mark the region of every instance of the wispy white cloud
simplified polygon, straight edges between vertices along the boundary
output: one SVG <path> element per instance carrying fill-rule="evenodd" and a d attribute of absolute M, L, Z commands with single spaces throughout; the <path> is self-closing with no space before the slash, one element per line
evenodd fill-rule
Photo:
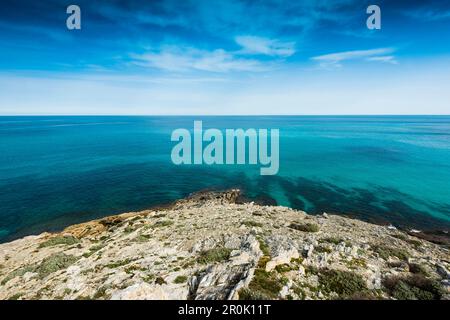
<path fill-rule="evenodd" d="M 386 55 L 388 56 L 379 56 L 369 57 L 368 56 L 367 61 L 371 61 L 382 62 L 392 64 L 398 64 L 398 62 L 395 57 L 391 55 Z"/>
<path fill-rule="evenodd" d="M 386 60 L 395 61 L 394 56 L 385 56 L 395 51 L 393 48 L 376 48 L 378 49 L 362 50 L 357 50 L 341 52 L 334 53 L 312 57 L 311 59 L 315 61 L 319 62 L 322 67 L 341 67 L 343 61 L 358 60 L 364 60 L 373 59 L 370 61 L 377 61 L 388 62 Z"/>
<path fill-rule="evenodd" d="M 139 66 L 148 67 L 159 69 L 165 71 L 176 72 L 200 71 L 221 73 L 234 72 L 258 72 L 270 70 L 276 62 L 283 58 L 287 58 L 295 53 L 295 42 L 286 42 L 276 39 L 272 39 L 255 36 L 238 36 L 234 39 L 241 48 L 239 50 L 229 51 L 220 48 L 212 50 L 201 50 L 193 47 L 179 46 L 165 46 L 159 49 L 147 48 L 148 52 L 141 54 L 131 54 L 132 63 Z M 259 56 L 261 55 L 269 57 L 271 61 L 262 61 L 253 56 Z"/>
<path fill-rule="evenodd" d="M 240 58 L 231 53 L 221 49 L 217 49 L 212 51 L 202 50 L 191 48 L 175 47 L 166 47 L 161 50 L 138 55 L 135 54 L 130 57 L 134 59 L 134 64 L 142 66 L 151 67 L 166 71 L 176 72 L 201 71 L 223 73 L 237 71 L 242 71 L 257 72 L 267 70 L 267 67 L 262 64 L 257 60 Z"/>
<path fill-rule="evenodd" d="M 252 54 L 274 56 L 285 57 L 289 57 L 295 53 L 295 42 L 285 42 L 275 39 L 270 39 L 262 37 L 254 36 L 237 36 L 235 39 L 236 43 L 242 47 L 241 53 L 246 54 Z"/>

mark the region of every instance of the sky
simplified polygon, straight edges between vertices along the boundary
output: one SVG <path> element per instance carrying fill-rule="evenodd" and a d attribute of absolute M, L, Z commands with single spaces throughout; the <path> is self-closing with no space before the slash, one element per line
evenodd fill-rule
<path fill-rule="evenodd" d="M 0 4 L 0 115 L 108 114 L 153 115 L 203 115 L 280 114 L 285 115 L 356 114 L 450 114 L 450 1 L 314 0 L 162 0 L 157 1 L 83 0 L 2 0 Z M 76 3 L 81 9 L 81 30 L 68 30 L 66 26 L 66 7 Z M 373 3 L 381 8 L 381 30 L 368 30 L 366 8 Z"/>

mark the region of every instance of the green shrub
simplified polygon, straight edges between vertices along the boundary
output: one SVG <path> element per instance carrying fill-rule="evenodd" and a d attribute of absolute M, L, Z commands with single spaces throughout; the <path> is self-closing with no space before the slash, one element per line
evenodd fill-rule
<path fill-rule="evenodd" d="M 407 261 L 409 257 L 409 253 L 405 250 L 401 248 L 396 248 L 383 245 L 379 244 L 381 245 L 373 245 L 371 249 L 379 255 L 382 259 L 386 260 L 390 257 L 396 257 L 401 260 Z"/>
<path fill-rule="evenodd" d="M 319 231 L 319 227 L 317 224 L 309 223 L 302 224 L 298 223 L 292 223 L 288 226 L 291 228 L 299 231 L 308 232 L 312 232 L 314 233 Z"/>
<path fill-rule="evenodd" d="M 300 300 L 304 300 L 307 296 L 307 295 L 301 284 L 294 284 L 292 287 L 292 291 L 298 296 Z"/>
<path fill-rule="evenodd" d="M 101 286 L 96 292 L 93 297 L 94 300 L 97 300 L 103 298 L 104 298 L 106 301 L 108 297 L 109 299 L 109 295 L 106 294 L 106 291 L 110 288 L 107 286 Z"/>
<path fill-rule="evenodd" d="M 344 239 L 336 237 L 327 237 L 325 238 L 319 239 L 319 242 L 323 242 L 335 244 L 336 245 L 344 241 Z"/>
<path fill-rule="evenodd" d="M 162 285 L 167 283 L 162 277 L 158 276 L 155 280 L 155 283 L 159 285 Z"/>
<path fill-rule="evenodd" d="M 265 296 L 263 294 L 262 296 L 260 292 L 256 292 L 251 290 L 247 288 L 244 288 L 239 291 L 239 299 L 242 300 L 265 300 L 268 298 Z"/>
<path fill-rule="evenodd" d="M 294 268 L 288 264 L 280 264 L 282 265 L 277 265 L 275 268 L 276 271 L 280 273 L 283 273 L 288 272 L 294 270 Z"/>
<path fill-rule="evenodd" d="M 182 275 L 178 276 L 174 279 L 174 283 L 177 284 L 185 283 L 187 280 L 187 276 L 180 276 Z"/>
<path fill-rule="evenodd" d="M 160 221 L 156 221 L 152 226 L 153 228 L 164 227 L 172 225 L 174 222 L 170 220 L 158 220 Z"/>
<path fill-rule="evenodd" d="M 44 242 L 39 245 L 39 248 L 43 248 L 52 246 L 61 245 L 71 245 L 76 244 L 80 242 L 80 240 L 73 236 L 56 236 Z"/>
<path fill-rule="evenodd" d="M 133 261 L 132 260 L 128 258 L 128 259 L 118 261 L 114 262 L 111 263 L 106 265 L 107 268 L 117 268 L 121 266 L 123 266 L 128 264 Z"/>
<path fill-rule="evenodd" d="M 48 275 L 52 273 L 60 270 L 65 269 L 77 261 L 79 259 L 76 257 L 71 255 L 67 255 L 63 253 L 56 253 L 43 259 L 39 266 L 35 270 L 38 274 L 41 279 L 45 278 Z"/>
<path fill-rule="evenodd" d="M 239 295 L 240 299 L 245 300 L 255 300 L 253 299 L 262 300 L 273 299 L 277 298 L 282 286 L 278 280 L 273 273 L 264 271 L 263 269 L 256 269 L 253 277 L 247 289 L 240 290 Z"/>
<path fill-rule="evenodd" d="M 265 256 L 262 256 L 258 262 L 257 267 L 260 268 L 265 269 L 266 265 L 271 259 L 271 257 L 269 256 L 263 255 Z"/>
<path fill-rule="evenodd" d="M 318 275 L 319 273 L 319 269 L 317 267 L 309 265 L 308 265 L 306 266 L 305 267 L 305 271 L 307 275 Z"/>
<path fill-rule="evenodd" d="M 419 274 L 425 276 L 429 275 L 428 274 L 428 272 L 425 266 L 422 265 L 417 263 L 409 263 L 409 271 L 414 274 Z"/>
<path fill-rule="evenodd" d="M 127 266 L 124 271 L 128 274 L 134 274 L 136 270 L 137 271 L 147 271 L 147 268 L 141 266 L 136 264 L 132 264 L 134 265 Z"/>
<path fill-rule="evenodd" d="M 271 255 L 269 246 L 266 244 L 265 240 L 260 237 L 257 238 L 257 239 L 259 243 L 260 249 L 262 252 L 264 256 L 269 256 Z"/>
<path fill-rule="evenodd" d="M 291 258 L 290 263 L 296 265 L 297 267 L 302 264 L 302 262 L 305 260 L 301 257 L 297 258 Z"/>
<path fill-rule="evenodd" d="M 392 237 L 399 239 L 408 243 L 412 245 L 416 248 L 419 248 L 422 244 L 421 240 L 413 239 L 408 238 L 405 234 L 391 234 Z"/>
<path fill-rule="evenodd" d="M 132 240 L 135 242 L 144 243 L 142 242 L 146 242 L 152 237 L 149 235 L 141 234 L 139 235 L 135 238 Z"/>
<path fill-rule="evenodd" d="M 321 287 L 324 292 L 329 293 L 335 292 L 342 298 L 344 298 L 367 290 L 367 285 L 363 278 L 358 274 L 346 271 L 324 269 L 319 274 L 319 283 Z"/>
<path fill-rule="evenodd" d="M 83 255 L 83 257 L 87 258 L 94 254 L 96 252 L 100 250 L 106 246 L 104 245 L 97 245 L 90 247 L 87 253 L 86 251 Z"/>
<path fill-rule="evenodd" d="M 349 261 L 345 261 L 345 263 L 349 268 L 354 269 L 359 268 L 357 267 L 366 268 L 367 266 L 367 264 L 365 259 L 361 258 L 353 258 Z"/>
<path fill-rule="evenodd" d="M 325 246 L 323 246 L 319 245 L 314 248 L 315 251 L 319 253 L 331 253 L 333 250 Z"/>
<path fill-rule="evenodd" d="M 199 257 L 197 258 L 197 262 L 203 264 L 225 261 L 229 259 L 232 250 L 224 247 L 220 247 L 201 252 Z"/>
<path fill-rule="evenodd" d="M 391 296 L 399 300 L 432 300 L 434 299 L 439 300 L 443 294 L 443 290 L 441 286 L 437 281 L 425 278 L 423 275 L 416 274 L 406 277 L 397 277 L 395 276 L 384 279 L 383 284 L 388 291 Z"/>
<path fill-rule="evenodd" d="M 155 279 L 155 275 L 153 274 L 150 274 L 146 275 L 144 278 L 143 276 L 143 281 L 144 281 L 151 284 Z"/>
<path fill-rule="evenodd" d="M 34 272 L 35 268 L 36 267 L 30 266 L 25 266 L 14 270 L 11 272 L 2 280 L 1 285 L 4 285 L 9 281 L 15 278 L 15 277 L 22 276 L 26 273 L 29 272 Z"/>
<path fill-rule="evenodd" d="M 372 291 L 367 290 L 365 291 L 358 292 L 348 296 L 344 297 L 343 298 L 347 300 L 376 300 L 380 299 L 380 297 L 375 295 Z"/>
<path fill-rule="evenodd" d="M 18 294 L 14 294 L 14 295 L 9 297 L 8 300 L 17 300 L 23 296 L 25 294 L 21 293 L 16 293 Z"/>
<path fill-rule="evenodd" d="M 242 222 L 242 225 L 244 225 L 248 227 L 262 227 L 263 225 L 264 224 L 251 220 L 247 220 Z"/>
<path fill-rule="evenodd" d="M 74 263 L 79 259 L 71 255 L 66 255 L 62 253 L 56 253 L 52 255 L 43 259 L 40 264 L 34 265 L 28 265 L 20 268 L 13 271 L 9 274 L 2 280 L 1 284 L 4 285 L 9 281 L 16 277 L 21 276 L 28 272 L 37 273 L 39 278 L 42 279 L 48 275 L 52 273 L 60 270 L 65 269 Z"/>
<path fill-rule="evenodd" d="M 124 232 L 127 234 L 131 233 L 136 230 L 136 228 L 130 225 L 130 226 L 125 227 Z"/>

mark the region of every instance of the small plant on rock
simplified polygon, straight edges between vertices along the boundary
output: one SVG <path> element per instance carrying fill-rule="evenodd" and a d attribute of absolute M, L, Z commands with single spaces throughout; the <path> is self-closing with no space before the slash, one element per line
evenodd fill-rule
<path fill-rule="evenodd" d="M 220 247 L 201 252 L 199 257 L 197 258 L 197 262 L 203 264 L 225 261 L 229 259 L 232 250 L 224 247 Z"/>
<path fill-rule="evenodd" d="M 187 280 L 187 276 L 178 276 L 174 279 L 174 283 L 177 284 L 185 283 Z"/>
<path fill-rule="evenodd" d="M 39 248 L 43 248 L 52 246 L 61 245 L 71 245 L 76 244 L 80 242 L 80 240 L 75 237 L 70 235 L 71 236 L 57 236 L 50 239 L 44 242 L 39 245 Z"/>
<path fill-rule="evenodd" d="M 301 223 L 292 223 L 288 226 L 293 229 L 304 232 L 309 232 L 314 233 L 319 231 L 319 227 L 317 224 L 311 223 L 299 224 Z"/>

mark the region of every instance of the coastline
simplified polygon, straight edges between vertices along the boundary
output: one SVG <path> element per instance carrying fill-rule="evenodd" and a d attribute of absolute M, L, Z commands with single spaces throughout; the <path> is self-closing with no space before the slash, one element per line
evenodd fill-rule
<path fill-rule="evenodd" d="M 0 245 L 18 240 L 30 236 L 36 236 L 45 233 L 55 234 L 60 233 L 71 226 L 80 225 L 101 220 L 106 218 L 124 215 L 130 213 L 165 210 L 174 207 L 180 200 L 189 199 L 197 199 L 203 195 L 207 195 L 211 193 L 225 193 L 229 190 L 239 190 L 239 195 L 234 201 L 239 204 L 252 203 L 263 206 L 279 206 L 274 198 L 261 196 L 257 197 L 251 197 L 247 196 L 245 191 L 240 188 L 235 188 L 226 190 L 222 190 L 213 188 L 206 188 L 189 194 L 183 198 L 147 207 L 141 210 L 133 211 L 126 211 L 109 214 L 101 215 L 97 218 L 84 220 L 76 223 L 62 223 L 55 227 L 47 227 L 35 226 L 16 231 L 13 236 L 7 238 L 3 241 L 0 241 Z M 450 231 L 446 226 L 442 229 L 430 228 L 419 228 L 413 224 L 407 225 L 398 225 L 393 222 L 386 219 L 378 219 L 362 215 L 345 212 L 326 212 L 329 214 L 336 215 L 369 223 L 381 226 L 388 226 L 393 227 L 412 236 L 438 244 L 450 247 Z M 309 215 L 315 216 L 320 214 L 311 213 L 291 207 L 287 208 L 304 212 Z M 49 225 L 48 221 L 45 225 Z"/>
<path fill-rule="evenodd" d="M 360 299 L 385 299 L 420 298 L 447 299 L 450 288 L 449 257 L 449 246 L 432 243 L 388 226 L 381 226 L 341 216 L 327 214 L 312 215 L 285 207 L 260 205 L 244 200 L 239 190 L 230 190 L 225 192 L 200 192 L 163 207 L 112 216 L 68 227 L 59 233 L 30 236 L 0 245 L 0 299 L 259 299 Z M 350 288 L 331 287 L 327 284 L 352 279 Z M 407 293 L 398 291 L 405 286 L 410 289 Z"/>

